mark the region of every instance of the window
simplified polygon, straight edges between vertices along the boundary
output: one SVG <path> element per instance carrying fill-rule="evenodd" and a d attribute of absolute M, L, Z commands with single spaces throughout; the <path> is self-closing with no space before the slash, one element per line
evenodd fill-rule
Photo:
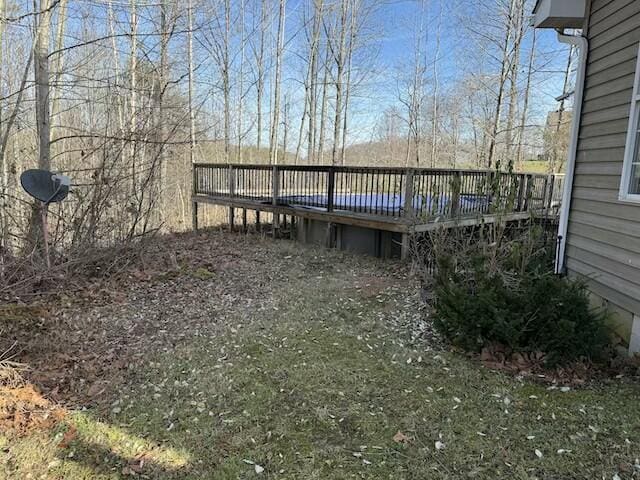
<path fill-rule="evenodd" d="M 620 188 L 620 199 L 631 201 L 640 202 L 640 48 L 639 48 L 631 107 L 627 137 L 623 170 Z"/>

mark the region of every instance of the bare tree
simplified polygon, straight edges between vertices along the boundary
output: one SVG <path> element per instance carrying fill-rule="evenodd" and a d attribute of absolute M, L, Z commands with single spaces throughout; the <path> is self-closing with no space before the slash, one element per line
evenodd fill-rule
<path fill-rule="evenodd" d="M 399 100 L 403 105 L 406 110 L 406 118 L 407 130 L 405 160 L 405 165 L 409 167 L 412 149 L 414 154 L 415 166 L 420 166 L 421 156 L 421 116 L 423 104 L 424 88 L 424 77 L 426 72 L 425 57 L 424 51 L 425 47 L 425 9 L 426 5 L 425 0 L 421 1 L 421 14 L 417 20 L 417 27 L 414 40 L 413 62 L 410 66 L 412 71 L 409 80 L 403 85 L 399 94 Z"/>
<path fill-rule="evenodd" d="M 328 45 L 325 49 L 325 59 L 323 66 L 324 74 L 323 72 L 321 103 L 320 120 L 318 137 L 319 135 L 317 159 L 320 164 L 324 163 L 324 155 L 326 131 L 326 125 L 328 110 L 328 102 L 329 96 L 328 85 L 330 70 L 330 57 L 331 51 Z"/>
<path fill-rule="evenodd" d="M 525 139 L 525 133 L 530 97 L 535 57 L 537 37 L 535 28 L 532 32 L 532 37 L 527 70 L 526 87 L 525 85 L 523 105 L 521 114 L 519 134 L 519 138 L 516 155 L 516 166 L 520 169 L 522 168 L 523 154 L 523 146 Z"/>
<path fill-rule="evenodd" d="M 518 78 L 520 67 L 521 46 L 525 31 L 525 5 L 524 0 L 516 0 L 515 6 L 512 17 L 510 30 L 513 30 L 513 42 L 511 50 L 509 69 L 509 81 L 510 85 L 509 106 L 506 129 L 506 158 L 507 162 L 514 163 L 512 156 L 514 141 L 516 136 L 515 127 L 518 110 L 519 95 Z"/>
<path fill-rule="evenodd" d="M 51 117 L 54 118 L 58 117 L 60 108 L 59 107 L 60 101 L 63 66 L 63 50 L 66 22 L 67 0 L 60 0 L 57 17 L 57 26 L 55 48 L 54 86 L 53 97 L 51 111 Z M 60 119 L 57 119 L 58 123 L 60 123 Z"/>
<path fill-rule="evenodd" d="M 324 0 L 314 0 L 313 5 L 313 26 L 311 38 L 309 57 L 309 70 L 308 107 L 309 111 L 308 120 L 307 149 L 307 163 L 314 163 L 317 128 L 316 124 L 317 118 L 317 101 L 319 83 L 318 78 L 319 52 L 321 28 L 324 14 Z"/>
<path fill-rule="evenodd" d="M 238 95 L 237 134 L 237 161 L 242 163 L 243 126 L 243 113 L 244 91 L 244 75 L 245 53 L 245 0 L 240 0 L 240 16 L 239 20 L 240 24 L 240 61 L 238 79 Z"/>
<path fill-rule="evenodd" d="M 189 157 L 191 166 L 195 163 L 195 150 L 196 146 L 195 131 L 195 115 L 193 106 L 194 94 L 194 80 L 193 47 L 193 0 L 188 0 L 187 12 L 188 16 L 188 30 L 187 41 L 188 63 L 188 99 L 189 121 Z"/>
<path fill-rule="evenodd" d="M 278 138 L 279 126 L 280 104 L 280 98 L 283 56 L 284 50 L 285 20 L 285 0 L 279 0 L 279 7 L 277 43 L 275 55 L 276 61 L 275 75 L 273 88 L 274 92 L 273 97 L 270 142 L 270 162 L 274 165 L 278 163 Z"/>
<path fill-rule="evenodd" d="M 138 24 L 136 0 L 131 0 L 130 7 L 130 41 L 129 74 L 129 84 L 130 94 L 129 105 L 130 109 L 129 116 L 129 131 L 130 151 L 132 198 L 137 196 L 137 172 L 136 165 L 137 145 L 136 141 L 137 115 L 137 66 L 138 44 L 137 34 Z"/>
<path fill-rule="evenodd" d="M 336 68 L 334 85 L 335 93 L 335 108 L 332 155 L 332 163 L 336 165 L 343 162 L 338 156 L 341 135 L 341 127 L 343 104 L 343 90 L 344 86 L 343 81 L 346 59 L 346 38 L 348 27 L 347 23 L 350 0 L 342 0 L 339 17 L 337 21 L 337 46 L 329 42 Z"/>
<path fill-rule="evenodd" d="M 439 120 L 438 116 L 439 112 L 439 84 L 438 65 L 440 53 L 441 41 L 442 15 L 443 15 L 441 3 L 439 5 L 439 9 L 434 58 L 433 67 L 433 79 L 434 83 L 432 103 L 432 119 L 431 142 L 431 154 L 430 163 L 432 168 L 435 167 L 438 156 L 438 133 Z"/>
<path fill-rule="evenodd" d="M 268 25 L 268 0 L 260 0 L 260 23 L 258 29 L 259 42 L 258 47 L 255 51 L 255 58 L 257 74 L 256 83 L 257 122 L 257 150 L 260 151 L 261 145 L 263 126 L 263 112 L 262 112 L 265 83 L 265 51 L 266 43 L 265 38 Z"/>
<path fill-rule="evenodd" d="M 53 10 L 51 0 L 40 0 L 39 9 L 35 18 L 37 23 L 35 31 L 35 53 L 34 70 L 36 110 L 36 128 L 38 139 L 38 168 L 45 170 L 51 170 L 50 146 L 51 148 L 50 100 L 49 59 L 51 18 Z M 47 250 L 47 239 L 43 237 L 44 233 L 43 226 L 47 221 L 47 208 L 35 203 L 31 215 L 29 237 L 32 247 L 40 246 Z"/>
<path fill-rule="evenodd" d="M 500 68 L 500 73 L 498 81 L 498 91 L 496 96 L 495 111 L 492 127 L 489 140 L 488 159 L 488 167 L 493 167 L 498 134 L 502 116 L 503 101 L 506 87 L 506 83 L 509 71 L 509 51 L 512 34 L 512 24 L 511 20 L 514 12 L 516 0 L 510 0 L 509 7 L 504 20 L 506 30 L 503 39 L 501 52 L 502 56 Z"/>

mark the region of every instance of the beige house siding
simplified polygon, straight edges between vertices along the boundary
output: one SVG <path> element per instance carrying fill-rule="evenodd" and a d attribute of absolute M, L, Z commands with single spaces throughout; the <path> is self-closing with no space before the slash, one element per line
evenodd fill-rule
<path fill-rule="evenodd" d="M 640 315 L 640 204 L 622 203 L 618 199 L 640 35 L 640 0 L 592 0 L 586 33 L 590 44 L 577 157 L 567 239 L 566 262 L 569 273 L 587 276 L 593 292 L 608 302 L 613 309 L 620 312 L 621 334 L 628 337 L 631 327 L 628 321 L 632 314 Z"/>

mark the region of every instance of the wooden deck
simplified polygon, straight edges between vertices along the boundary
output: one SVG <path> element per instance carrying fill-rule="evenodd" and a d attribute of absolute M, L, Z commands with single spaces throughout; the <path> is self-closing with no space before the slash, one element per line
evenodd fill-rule
<path fill-rule="evenodd" d="M 193 171 L 193 227 L 198 228 L 198 203 L 229 207 L 231 224 L 235 209 L 269 212 L 274 215 L 274 233 L 279 227 L 279 217 L 282 215 L 400 233 L 404 235 L 426 231 L 443 226 L 466 226 L 497 221 L 512 221 L 535 217 L 552 217 L 557 215 L 562 194 L 563 176 L 526 173 L 504 173 L 486 170 L 469 170 L 357 167 L 222 164 L 195 164 Z"/>

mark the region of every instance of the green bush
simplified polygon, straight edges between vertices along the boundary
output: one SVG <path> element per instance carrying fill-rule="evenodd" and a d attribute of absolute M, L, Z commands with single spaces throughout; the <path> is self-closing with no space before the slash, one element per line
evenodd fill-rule
<path fill-rule="evenodd" d="M 455 242 L 449 236 L 434 247 L 437 270 L 433 283 L 435 298 L 435 327 L 453 344 L 469 351 L 480 351 L 485 346 L 499 344 L 513 352 L 526 353 L 530 352 L 543 353 L 547 365 L 551 366 L 579 359 L 600 360 L 604 355 L 610 342 L 605 324 L 606 312 L 591 308 L 584 283 L 556 276 L 550 270 L 550 249 L 540 247 L 535 229 L 528 229 L 525 234 L 518 235 L 513 239 L 503 232 L 487 236 L 483 234 L 475 236 L 475 241 Z"/>

